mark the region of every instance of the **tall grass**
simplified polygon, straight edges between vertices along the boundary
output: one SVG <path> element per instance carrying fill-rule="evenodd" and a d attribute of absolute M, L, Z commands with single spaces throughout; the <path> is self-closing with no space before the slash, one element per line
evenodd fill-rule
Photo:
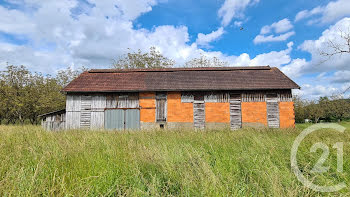
<path fill-rule="evenodd" d="M 83 131 L 76 130 L 61 132 L 47 132 L 36 126 L 0 126 L 0 196 L 34 196 L 38 195 L 51 196 L 112 196 L 117 195 L 140 196 L 226 196 L 231 195 L 256 196 L 267 195 L 280 196 L 323 195 L 306 188 L 297 180 L 290 168 L 290 151 L 295 137 L 300 133 L 301 129 L 277 130 L 259 129 L 244 129 L 237 131 L 221 130 L 199 131 L 181 130 L 167 131 L 117 132 Z M 349 132 L 342 134 L 328 130 L 324 130 L 308 137 L 300 147 L 298 161 L 301 169 L 320 184 L 333 184 L 343 180 L 350 185 L 349 174 L 350 170 L 349 143 L 344 143 L 344 173 L 336 173 L 336 152 L 332 149 L 330 157 L 325 164 L 331 166 L 330 173 L 314 176 L 308 172 L 322 153 L 312 154 L 308 151 L 314 142 L 322 141 L 330 145 L 334 142 L 339 141 L 349 142 L 350 136 Z M 348 195 L 350 189 L 346 188 L 334 194 Z M 350 128 L 349 124 L 345 125 Z"/>

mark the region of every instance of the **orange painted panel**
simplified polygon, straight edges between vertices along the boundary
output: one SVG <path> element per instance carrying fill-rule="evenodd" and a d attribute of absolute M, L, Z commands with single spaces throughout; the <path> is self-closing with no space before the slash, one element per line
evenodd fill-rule
<path fill-rule="evenodd" d="M 225 123 L 229 123 L 230 121 L 230 104 L 228 103 L 205 103 L 205 118 L 206 122 L 212 122 Z"/>
<path fill-rule="evenodd" d="M 294 103 L 292 102 L 281 102 L 279 103 L 280 119 L 280 128 L 294 128 L 295 126 L 295 120 L 294 107 Z"/>
<path fill-rule="evenodd" d="M 245 123 L 261 123 L 267 126 L 267 111 L 266 102 L 243 102 L 241 103 L 242 109 L 242 122 Z"/>
<path fill-rule="evenodd" d="M 168 92 L 167 99 L 167 121 L 170 122 L 193 122 L 193 103 L 181 103 L 181 93 L 179 92 Z"/>
<path fill-rule="evenodd" d="M 139 96 L 139 103 L 141 108 L 140 111 L 140 121 L 143 122 L 155 122 L 155 106 L 156 108 L 155 99 L 155 93 L 151 92 L 146 92 L 148 93 L 140 93 Z"/>

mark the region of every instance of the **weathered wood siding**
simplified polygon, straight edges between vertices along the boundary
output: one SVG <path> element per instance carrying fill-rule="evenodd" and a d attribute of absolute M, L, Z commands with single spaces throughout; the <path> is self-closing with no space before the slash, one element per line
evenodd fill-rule
<path fill-rule="evenodd" d="M 278 128 L 280 127 L 279 114 L 279 99 L 277 94 L 267 94 L 266 97 L 267 116 L 267 121 L 269 129 L 270 128 Z"/>
<path fill-rule="evenodd" d="M 104 95 L 94 95 L 92 96 L 91 115 L 91 124 L 90 128 L 95 129 L 103 129 L 104 127 L 104 111 L 106 107 L 107 102 L 106 101 L 106 96 Z"/>
<path fill-rule="evenodd" d="M 77 95 L 67 95 L 66 106 L 66 129 L 92 128 L 96 129 L 104 127 L 104 110 L 106 107 L 106 97 L 103 95 Z"/>
<path fill-rule="evenodd" d="M 238 129 L 242 127 L 242 122 L 241 105 L 241 95 L 239 94 L 230 94 L 230 127 L 233 131 L 234 130 Z"/>
<path fill-rule="evenodd" d="M 91 96 L 86 95 L 82 95 L 84 96 L 81 96 L 81 103 L 80 124 L 80 128 L 90 128 L 91 124 L 91 110 L 92 100 Z"/>
<path fill-rule="evenodd" d="M 66 129 L 76 129 L 80 128 L 80 121 L 81 115 L 80 117 L 81 105 L 81 95 L 67 95 L 66 100 Z"/>
<path fill-rule="evenodd" d="M 194 96 L 193 112 L 194 122 L 194 126 L 195 128 L 204 129 L 205 127 L 205 107 L 204 94 L 200 93 L 196 93 Z"/>
<path fill-rule="evenodd" d="M 64 130 L 65 129 L 66 117 L 65 113 L 61 114 L 58 114 L 50 115 L 44 118 L 41 123 L 42 126 L 45 130 L 52 131 Z"/>
<path fill-rule="evenodd" d="M 166 121 L 167 119 L 167 94 L 165 93 L 157 93 L 156 96 L 156 121 L 159 122 Z"/>

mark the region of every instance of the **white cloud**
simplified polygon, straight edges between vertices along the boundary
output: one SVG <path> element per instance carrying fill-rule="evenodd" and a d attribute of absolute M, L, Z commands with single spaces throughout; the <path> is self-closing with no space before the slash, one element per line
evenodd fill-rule
<path fill-rule="evenodd" d="M 287 32 L 287 33 L 276 36 L 272 35 L 267 36 L 263 35 L 260 35 L 256 36 L 254 40 L 252 41 L 256 44 L 267 42 L 276 42 L 285 41 L 292 36 L 296 34 L 295 33 L 294 31 L 290 32 Z"/>
<path fill-rule="evenodd" d="M 239 27 L 241 27 L 243 23 L 243 21 L 235 21 L 234 24 L 234 26 Z"/>
<path fill-rule="evenodd" d="M 346 70 L 348 71 L 338 71 L 333 74 L 334 75 L 330 77 L 330 79 L 331 81 L 337 83 L 349 83 L 350 81 L 350 70 Z"/>
<path fill-rule="evenodd" d="M 19 4 L 24 6 L 36 8 L 30 12 L 26 12 L 22 9 L 15 12 L 0 6 L 5 15 L 11 13 L 10 18 L 16 15 L 20 16 L 15 25 L 9 20 L 4 20 L 0 27 L 10 26 L 8 33 L 22 32 L 31 39 L 28 45 L 19 45 L 0 42 L 0 67 L 4 68 L 6 62 L 17 65 L 24 64 L 34 71 L 40 71 L 46 73 L 53 73 L 60 68 L 68 66 L 107 67 L 112 64 L 112 60 L 129 51 L 134 51 L 138 49 L 147 50 L 152 46 L 156 46 L 164 55 L 175 60 L 178 66 L 183 65 L 185 61 L 203 54 L 212 57 L 216 56 L 228 62 L 233 66 L 264 65 L 279 66 L 289 62 L 291 45 L 285 50 L 261 54 L 251 59 L 248 54 L 244 53 L 238 56 L 230 56 L 217 51 L 208 52 L 198 48 L 198 45 L 209 43 L 219 38 L 224 32 L 223 27 L 207 35 L 201 34 L 195 43 L 190 43 L 188 30 L 186 26 L 157 26 L 150 30 L 134 28 L 132 19 L 150 10 L 155 1 L 147 1 L 148 3 L 136 5 L 141 7 L 134 9 L 130 3 L 125 5 L 120 0 L 117 7 L 115 1 L 106 1 L 88 0 L 93 6 L 84 6 L 79 14 L 72 15 L 71 10 L 80 5 L 75 0 L 49 1 L 28 0 Z M 28 28 L 19 29 L 29 24 L 33 24 Z"/>
<path fill-rule="evenodd" d="M 348 0 L 335 0 L 337 1 L 332 1 L 327 4 L 327 5 L 323 6 L 319 6 L 311 10 L 305 10 L 301 11 L 297 14 L 295 18 L 295 22 L 305 19 L 310 18 L 314 16 L 318 17 L 308 21 L 308 24 L 312 24 L 321 22 L 322 23 L 327 23 L 335 21 L 347 16 L 350 16 L 350 1 Z"/>
<path fill-rule="evenodd" d="M 286 18 L 284 19 L 283 19 L 270 25 L 264 26 L 261 30 L 260 34 L 264 34 L 271 33 L 271 31 L 274 31 L 276 33 L 283 33 L 288 31 L 293 28 L 293 26 L 290 21 L 290 20 Z"/>
<path fill-rule="evenodd" d="M 268 65 L 276 67 L 280 67 L 283 65 L 288 64 L 291 60 L 290 53 L 292 50 L 293 42 L 291 42 L 287 44 L 287 49 L 279 51 L 272 51 L 268 53 L 264 53 L 258 55 L 252 59 L 251 60 L 248 54 L 244 53 L 239 56 L 234 58 L 235 59 L 231 59 L 232 64 L 236 66 L 248 66 L 246 65 L 255 66 L 263 66 Z"/>
<path fill-rule="evenodd" d="M 350 70 L 349 61 L 350 63 L 350 54 L 336 55 L 329 59 L 326 57 L 320 55 L 320 51 L 331 52 L 331 48 L 329 48 L 328 42 L 331 41 L 336 44 L 340 44 L 340 46 L 344 46 L 345 42 L 340 36 L 340 30 L 347 32 L 350 25 L 350 18 L 344 18 L 336 23 L 335 25 L 331 26 L 323 32 L 321 37 L 316 40 L 308 40 L 304 41 L 302 45 L 298 46 L 302 50 L 308 52 L 312 55 L 312 60 L 308 64 L 308 66 L 303 69 L 302 73 L 319 72 L 327 72 L 337 70 Z"/>
<path fill-rule="evenodd" d="M 297 22 L 303 19 L 308 18 L 312 16 L 317 14 L 321 14 L 323 12 L 323 8 L 319 7 L 317 7 L 313 9 L 309 11 L 310 10 L 305 10 L 298 12 L 295 18 L 295 22 Z"/>
<path fill-rule="evenodd" d="M 5 8 L 0 6 L 0 31 L 8 33 L 19 34 L 27 33 L 33 31 L 35 27 L 35 25 L 26 15 L 19 11 L 15 10 L 9 10 Z"/>
<path fill-rule="evenodd" d="M 289 20 L 290 19 L 284 18 L 286 19 L 283 19 L 270 25 L 267 25 L 261 28 L 260 34 L 256 36 L 254 40 L 252 41 L 256 44 L 267 42 L 276 42 L 285 41 L 292 36 L 296 34 L 295 33 L 294 31 L 287 32 L 293 28 L 293 26 Z M 272 35 L 265 35 L 270 33 L 275 33 L 280 35 L 276 35 L 270 34 Z M 286 32 L 288 33 L 284 33 L 284 32 Z"/>
<path fill-rule="evenodd" d="M 229 25 L 233 18 L 238 18 L 240 19 L 244 17 L 244 13 L 245 9 L 249 6 L 251 6 L 259 2 L 261 0 L 225 0 L 224 4 L 221 7 L 218 12 L 218 15 L 221 20 L 222 25 L 225 26 Z"/>
<path fill-rule="evenodd" d="M 224 34 L 224 30 L 222 26 L 215 31 L 210 32 L 212 33 L 207 34 L 199 33 L 196 41 L 197 44 L 203 46 L 208 46 L 209 43 L 218 39 Z"/>
<path fill-rule="evenodd" d="M 282 67 L 281 70 L 283 72 L 288 76 L 293 78 L 297 78 L 301 76 L 303 74 L 302 71 L 307 65 L 308 63 L 305 59 L 301 59 L 297 58 L 298 59 L 295 59 L 289 64 Z"/>
<path fill-rule="evenodd" d="M 310 100 L 318 99 L 322 96 L 330 96 L 341 93 L 341 88 L 338 87 L 338 88 L 331 85 L 314 85 L 306 83 L 301 85 L 301 88 L 302 89 L 293 91 L 295 94 L 305 98 L 312 99 Z"/>

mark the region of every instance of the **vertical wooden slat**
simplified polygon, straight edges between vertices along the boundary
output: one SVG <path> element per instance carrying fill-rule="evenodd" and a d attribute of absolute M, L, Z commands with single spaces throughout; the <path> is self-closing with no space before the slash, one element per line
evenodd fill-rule
<path fill-rule="evenodd" d="M 156 96 L 156 121 L 166 121 L 167 115 L 167 97 L 166 93 L 157 93 Z"/>
<path fill-rule="evenodd" d="M 279 122 L 279 112 L 278 95 L 276 94 L 267 94 L 266 96 L 267 114 L 268 127 L 271 128 L 278 128 L 280 127 Z"/>
<path fill-rule="evenodd" d="M 92 97 L 90 96 L 81 96 L 81 110 L 80 117 L 80 128 L 90 128 L 91 124 L 91 113 Z"/>
<path fill-rule="evenodd" d="M 196 128 L 203 129 L 205 128 L 205 108 L 204 95 L 202 92 L 198 92 L 194 94 L 193 112 L 194 123 L 194 127 Z"/>
<path fill-rule="evenodd" d="M 241 95 L 239 94 L 230 94 L 230 127 L 233 131 L 234 130 L 238 129 L 242 127 L 242 123 L 241 106 Z"/>
<path fill-rule="evenodd" d="M 194 123 L 194 127 L 197 128 L 204 129 L 205 127 L 205 105 L 204 101 L 194 101 L 193 106 Z"/>

